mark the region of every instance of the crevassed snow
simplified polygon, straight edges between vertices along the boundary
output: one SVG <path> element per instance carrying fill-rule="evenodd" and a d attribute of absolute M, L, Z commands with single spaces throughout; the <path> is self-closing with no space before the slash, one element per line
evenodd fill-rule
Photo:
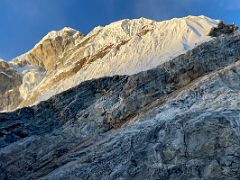
<path fill-rule="evenodd" d="M 47 73 L 36 70 L 32 70 L 28 71 L 25 71 L 23 76 L 22 83 L 22 84 L 19 89 L 21 97 L 25 99 L 26 99 L 31 92 L 42 80 L 46 75 L 46 74 Z"/>
<path fill-rule="evenodd" d="M 104 27 L 97 27 L 78 43 L 80 43 L 91 37 L 95 38 L 88 44 L 86 46 L 84 54 L 86 56 L 92 56 L 101 50 L 101 48 L 113 45 L 111 51 L 102 58 L 94 61 L 83 68 L 75 75 L 61 82 L 48 91 L 46 92 L 42 92 L 42 96 L 39 97 L 39 101 L 43 101 L 56 94 L 75 86 L 83 81 L 104 76 L 121 75 L 130 75 L 153 68 L 181 54 L 182 54 L 200 44 L 211 39 L 208 35 L 212 27 L 216 26 L 220 22 L 204 16 L 190 16 L 183 18 L 175 18 L 169 21 L 157 22 L 143 18 L 131 20 L 127 19 L 116 22 L 113 23 Z M 129 41 L 118 49 L 117 47 L 122 41 Z M 66 71 L 69 67 L 59 70 L 59 72 Z M 44 86 L 47 80 L 38 86 Z M 76 55 L 73 53 L 72 58 Z M 143 35 L 140 33 L 145 31 Z"/>
<path fill-rule="evenodd" d="M 17 71 L 18 74 L 22 75 L 26 73 L 27 72 L 31 71 L 35 71 L 39 69 L 38 67 L 30 65 L 21 66 L 15 65 L 17 64 L 10 63 L 10 65 L 13 69 Z"/>
<path fill-rule="evenodd" d="M 15 64 L 12 62 L 9 63 L 9 64 L 11 68 L 15 70 L 18 74 L 22 76 L 22 83 L 20 87 L 19 88 L 20 96 L 25 100 L 32 91 L 46 76 L 46 72 L 43 71 L 39 69 L 40 68 L 35 66 L 29 65 L 20 66 L 16 64 Z"/>

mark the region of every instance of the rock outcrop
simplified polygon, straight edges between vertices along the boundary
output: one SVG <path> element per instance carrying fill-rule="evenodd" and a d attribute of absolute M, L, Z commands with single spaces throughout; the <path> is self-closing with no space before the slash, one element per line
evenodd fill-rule
<path fill-rule="evenodd" d="M 133 75 L 108 77 L 86 81 L 77 86 L 35 106 L 21 109 L 14 112 L 0 114 L 0 178 L 6 179 L 98 179 L 240 179 L 240 112 L 239 108 L 240 96 L 240 30 L 231 35 L 221 36 L 203 44 L 184 54 L 162 64 L 156 68 Z"/>
<path fill-rule="evenodd" d="M 19 98 L 20 94 L 19 92 L 19 88 L 22 83 L 22 81 L 21 76 L 12 69 L 8 63 L 2 60 L 0 60 L 0 103 L 0 111 L 4 109 L 5 110 L 7 111 L 17 107 L 20 102 L 23 99 Z"/>
<path fill-rule="evenodd" d="M 222 21 L 221 20 L 217 27 L 213 27 L 210 32 L 209 35 L 213 37 L 217 37 L 224 34 L 226 35 L 227 33 L 227 35 L 232 34 L 237 30 L 238 30 L 238 27 L 234 24 L 228 25 L 226 24 Z"/>

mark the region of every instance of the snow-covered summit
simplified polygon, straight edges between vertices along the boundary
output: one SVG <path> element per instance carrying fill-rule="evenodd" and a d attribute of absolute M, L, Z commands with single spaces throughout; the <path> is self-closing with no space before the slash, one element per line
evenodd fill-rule
<path fill-rule="evenodd" d="M 176 18 L 167 21 L 159 22 L 143 18 L 130 20 L 131 19 L 126 19 L 112 23 L 103 27 L 98 27 L 94 29 L 88 35 L 76 42 L 76 48 L 66 61 L 68 66 L 58 70 L 57 77 L 62 76 L 69 76 L 54 84 L 52 84 L 53 81 L 51 77 L 39 84 L 38 91 L 40 90 L 42 95 L 39 98 L 40 101 L 48 98 L 58 93 L 75 86 L 83 81 L 104 76 L 121 75 L 130 75 L 153 68 L 181 54 L 182 54 L 200 44 L 211 39 L 208 35 L 212 27 L 216 26 L 220 22 L 204 16 L 190 16 L 182 18 Z M 80 63 L 80 67 L 76 72 L 72 73 Z M 47 90 L 45 86 L 52 87 Z M 55 79 L 56 79 L 56 76 L 50 76 Z"/>
<path fill-rule="evenodd" d="M 152 68 L 162 63 L 167 60 L 172 58 L 189 50 L 201 43 L 210 39 L 211 38 L 207 36 L 212 27 L 216 26 L 219 21 L 208 18 L 204 16 L 190 16 L 182 18 L 175 18 L 168 21 L 158 22 L 143 18 L 131 20 L 127 19 L 112 23 L 104 27 L 100 27 L 96 28 L 85 37 L 78 42 L 80 44 L 85 41 L 91 39 L 91 40 L 84 44 L 84 48 L 79 50 L 77 49 L 73 55 L 79 56 L 78 51 L 84 51 L 83 56 L 86 57 L 93 56 L 103 49 L 112 46 L 101 60 L 92 62 L 88 67 L 94 76 L 97 77 L 105 75 L 124 74 L 132 74 Z M 80 73 L 85 75 L 85 71 Z"/>
<path fill-rule="evenodd" d="M 32 105 L 40 101 L 45 100 L 52 96 L 77 85 L 81 82 L 91 79 L 105 76 L 122 75 L 130 75 L 153 68 L 189 50 L 202 43 L 211 39 L 208 34 L 212 28 L 218 25 L 219 21 L 203 16 L 189 16 L 182 18 L 175 18 L 170 20 L 159 22 L 145 18 L 135 19 L 126 19 L 111 23 L 103 27 L 99 26 L 95 28 L 88 34 L 84 36 L 79 32 L 73 29 L 66 27 L 59 31 L 52 31 L 45 36 L 33 49 L 21 56 L 15 59 L 12 63 L 24 66 L 33 66 L 40 67 L 41 71 L 37 83 L 31 81 L 32 86 L 28 86 L 27 91 L 24 91 L 24 98 L 20 106 Z M 25 84 L 28 84 L 28 78 L 24 79 Z M 36 68 L 33 73 L 36 74 Z"/>

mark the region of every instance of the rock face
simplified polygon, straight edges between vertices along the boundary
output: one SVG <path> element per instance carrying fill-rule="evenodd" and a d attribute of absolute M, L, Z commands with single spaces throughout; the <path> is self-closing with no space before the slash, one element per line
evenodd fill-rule
<path fill-rule="evenodd" d="M 221 20 L 217 27 L 213 27 L 210 32 L 209 35 L 215 37 L 217 37 L 223 34 L 231 34 L 235 31 L 239 29 L 238 28 L 235 24 L 229 25 L 226 24 L 222 21 Z"/>
<path fill-rule="evenodd" d="M 21 102 L 28 98 L 29 95 L 44 78 L 47 78 L 49 73 L 55 71 L 59 68 L 62 67 L 65 62 L 66 58 L 64 57 L 64 53 L 75 46 L 75 41 L 79 40 L 83 38 L 82 34 L 70 28 L 65 28 L 59 31 L 52 31 L 41 40 L 33 49 L 26 53 L 18 57 L 9 63 L 4 61 L 0 61 L 0 74 L 2 71 L 2 76 L 0 79 L 0 90 L 1 94 L 3 94 L 0 98 L 0 111 L 9 111 L 14 109 L 18 107 Z M 8 86 L 8 93 L 6 94 L 5 90 L 5 86 Z M 10 72 L 10 76 L 7 76 L 6 71 Z"/>
<path fill-rule="evenodd" d="M 0 114 L 0 178 L 6 179 L 94 179 L 240 179 L 240 112 L 239 108 L 240 96 L 240 30 L 231 35 L 221 36 L 203 44 L 184 54 L 162 64 L 156 68 L 130 76 L 115 76 L 86 81 L 77 86 L 35 106 L 21 109 L 14 112 Z"/>
<path fill-rule="evenodd" d="M 76 42 L 77 41 L 82 39 L 83 35 L 79 32 L 70 28 L 63 28 L 62 30 L 58 31 L 53 31 L 49 33 L 37 44 L 36 44 L 34 48 L 28 52 L 18 57 L 12 61 L 15 64 L 17 64 L 21 66 L 27 65 L 31 65 L 35 66 L 40 67 L 45 70 L 45 71 L 50 72 L 59 68 L 65 63 L 66 59 L 65 57 L 64 59 L 64 53 L 75 46 Z"/>
<path fill-rule="evenodd" d="M 131 20 L 127 19 L 112 23 L 104 27 L 97 27 L 91 31 L 88 35 L 84 36 L 79 32 L 70 28 L 65 28 L 59 31 L 53 31 L 48 34 L 30 51 L 16 58 L 9 63 L 13 70 L 17 70 L 18 74 L 22 77 L 22 83 L 18 89 L 14 96 L 19 97 L 18 103 L 13 102 L 13 106 L 4 101 L 4 105 L 0 106 L 0 110 L 7 111 L 36 104 L 77 85 L 84 81 L 94 79 L 101 77 L 117 75 L 130 75 L 153 68 L 189 50 L 202 43 L 211 39 L 208 35 L 212 28 L 218 25 L 219 21 L 203 16 L 189 16 L 184 18 L 174 19 L 168 21 L 158 22 L 143 18 Z"/>
<path fill-rule="evenodd" d="M 0 103 L 0 112 L 3 108 L 7 111 L 13 109 L 11 108 L 16 108 L 21 101 L 21 98 L 19 98 L 20 94 L 19 92 L 19 88 L 22 82 L 21 76 L 12 69 L 6 61 L 0 60 Z"/>

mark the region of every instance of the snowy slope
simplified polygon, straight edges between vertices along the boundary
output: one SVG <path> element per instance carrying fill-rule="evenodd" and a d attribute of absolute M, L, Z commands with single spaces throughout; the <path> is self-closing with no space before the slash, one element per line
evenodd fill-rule
<path fill-rule="evenodd" d="M 52 96 L 73 87 L 86 80 L 107 76 L 120 75 L 130 75 L 153 68 L 189 50 L 202 43 L 211 39 L 208 34 L 212 28 L 220 22 L 204 16 L 189 16 L 182 18 L 176 18 L 167 21 L 159 22 L 143 18 L 130 20 L 126 19 L 112 23 L 104 27 L 97 27 L 88 34 L 84 36 L 79 32 L 70 28 L 64 28 L 59 31 L 52 31 L 48 34 L 28 52 L 14 59 L 10 64 L 22 77 L 22 84 L 19 89 L 20 95 L 23 100 L 19 106 L 20 107 L 36 104 L 41 101 L 46 100 Z"/>
<path fill-rule="evenodd" d="M 78 84 L 83 81 L 104 76 L 121 75 L 130 75 L 153 68 L 160 64 L 181 54 L 193 48 L 197 45 L 211 39 L 207 35 L 212 27 L 217 25 L 219 21 L 203 16 L 196 17 L 192 16 L 190 16 L 183 18 L 176 18 L 169 21 L 159 22 L 154 21 L 142 18 L 140 19 L 129 20 L 127 19 L 113 23 L 104 27 L 97 27 L 88 35 L 78 43 L 80 44 L 87 39 L 94 37 L 92 41 L 86 45 L 83 56 L 86 57 L 90 56 L 91 58 L 105 47 L 111 46 L 110 51 L 102 58 L 100 58 L 88 64 L 81 69 L 74 75 L 55 85 L 50 89 L 42 93 L 38 100 L 40 101 L 45 100 L 52 96 L 77 85 Z M 70 65 L 66 68 L 58 71 L 58 73 L 71 70 Z M 50 78 L 39 85 L 40 89 L 48 83 Z M 69 59 L 70 62 L 74 58 L 74 55 L 78 56 L 78 49 Z"/>

